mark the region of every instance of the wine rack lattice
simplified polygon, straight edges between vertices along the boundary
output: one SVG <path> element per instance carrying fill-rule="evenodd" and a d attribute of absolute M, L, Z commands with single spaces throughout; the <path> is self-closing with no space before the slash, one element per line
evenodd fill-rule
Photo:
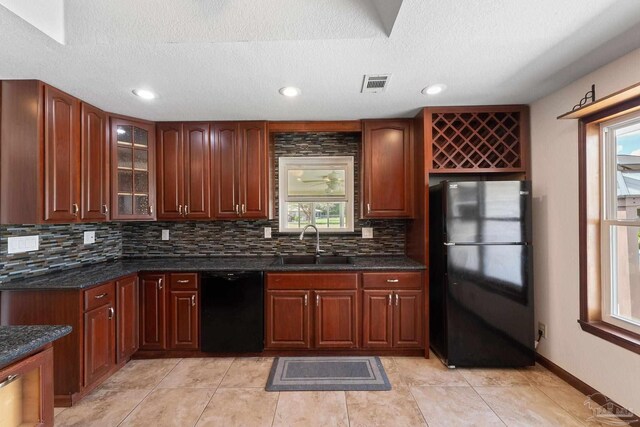
<path fill-rule="evenodd" d="M 516 169 L 522 168 L 520 132 L 520 112 L 464 112 L 460 113 L 432 113 L 432 169 L 436 170 L 455 169 Z"/>

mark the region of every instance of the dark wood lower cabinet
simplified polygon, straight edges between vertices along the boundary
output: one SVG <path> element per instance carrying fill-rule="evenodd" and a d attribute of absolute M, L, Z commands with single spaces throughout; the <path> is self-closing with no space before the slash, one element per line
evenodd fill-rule
<path fill-rule="evenodd" d="M 267 320 L 266 347 L 271 348 L 296 348 L 303 349 L 310 348 L 310 336 L 309 323 L 310 319 L 309 302 L 310 291 L 295 291 L 276 290 L 267 292 L 266 315 Z"/>
<path fill-rule="evenodd" d="M 85 313 L 84 318 L 84 387 L 89 386 L 109 372 L 115 364 L 115 354 L 114 350 L 115 336 L 115 310 L 111 303 Z"/>
<path fill-rule="evenodd" d="M 390 291 L 378 290 L 363 290 L 363 346 L 367 348 L 392 348 L 393 318 L 392 294 Z"/>
<path fill-rule="evenodd" d="M 314 320 L 315 328 L 315 341 L 314 343 L 316 348 L 357 348 L 358 344 L 358 329 L 357 290 L 341 291 L 324 290 L 314 292 L 315 308 L 315 316 Z"/>
<path fill-rule="evenodd" d="M 424 302 L 422 290 L 396 290 L 394 293 L 394 321 L 393 344 L 394 348 L 421 348 L 423 344 L 423 306 Z"/>
<path fill-rule="evenodd" d="M 117 305 L 116 313 L 117 319 L 117 363 L 121 363 L 129 359 L 139 348 L 139 323 L 138 319 L 139 301 L 139 297 L 138 276 L 131 276 L 116 281 Z"/>
<path fill-rule="evenodd" d="M 140 275 L 140 349 L 149 350 L 163 350 L 167 348 L 166 343 L 166 301 L 167 279 L 165 274 L 145 274 Z"/>
<path fill-rule="evenodd" d="M 199 347 L 198 333 L 199 329 L 198 292 L 195 290 L 175 290 L 171 289 L 169 299 L 169 349 L 188 349 L 197 350 Z"/>

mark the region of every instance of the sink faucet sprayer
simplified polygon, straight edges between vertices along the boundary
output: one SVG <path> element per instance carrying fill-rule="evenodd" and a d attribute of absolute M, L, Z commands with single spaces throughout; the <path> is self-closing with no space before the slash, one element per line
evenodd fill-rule
<path fill-rule="evenodd" d="M 316 226 L 310 224 L 306 226 L 305 226 L 299 237 L 300 240 L 303 240 L 304 238 L 305 233 L 308 228 L 312 228 L 315 230 L 316 234 L 316 252 L 314 256 L 319 257 L 321 252 L 325 252 L 324 251 L 320 249 L 320 242 L 319 231 Z"/>

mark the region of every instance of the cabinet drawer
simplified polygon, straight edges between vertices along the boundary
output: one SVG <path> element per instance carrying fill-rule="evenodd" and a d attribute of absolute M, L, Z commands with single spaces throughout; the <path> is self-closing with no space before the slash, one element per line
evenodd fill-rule
<path fill-rule="evenodd" d="M 115 299 L 115 292 L 114 283 L 110 282 L 84 291 L 84 310 L 88 311 L 106 304 L 112 304 Z"/>
<path fill-rule="evenodd" d="M 267 289 L 357 289 L 358 283 L 358 273 L 276 273 L 267 275 Z"/>
<path fill-rule="evenodd" d="M 170 276 L 170 287 L 172 290 L 181 289 L 188 289 L 193 290 L 197 289 L 198 285 L 198 273 L 172 273 Z"/>
<path fill-rule="evenodd" d="M 401 288 L 422 288 L 422 272 L 371 272 L 369 273 L 363 273 L 363 288 L 382 288 L 386 289 Z"/>

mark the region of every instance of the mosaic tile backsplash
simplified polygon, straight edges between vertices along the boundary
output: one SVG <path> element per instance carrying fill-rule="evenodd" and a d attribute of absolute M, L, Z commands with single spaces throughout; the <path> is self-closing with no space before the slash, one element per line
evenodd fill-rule
<path fill-rule="evenodd" d="M 270 221 L 229 221 L 201 222 L 129 223 L 123 225 L 123 255 L 128 256 L 224 256 L 296 254 L 313 253 L 315 238 L 312 232 L 303 242 L 299 241 L 297 234 L 286 234 L 278 233 L 277 207 L 278 193 L 278 162 L 275 160 L 275 194 L 272 195 L 276 209 L 275 219 Z M 405 220 L 359 220 L 359 188 L 361 135 L 352 133 L 280 133 L 274 135 L 272 151 L 276 160 L 282 156 L 294 157 L 299 156 L 354 156 L 354 161 L 356 221 L 354 233 L 326 235 L 321 236 L 322 250 L 352 255 L 403 255 L 405 251 Z M 374 239 L 361 239 L 361 229 L 363 227 L 374 227 Z M 263 227 L 271 227 L 274 233 L 272 239 L 263 239 Z M 162 229 L 168 229 L 170 233 L 170 241 L 164 241 L 160 239 Z"/>
<path fill-rule="evenodd" d="M 88 223 L 86 224 L 33 225 L 18 225 L 0 226 L 0 282 L 5 282 L 18 278 L 43 274 L 49 272 L 115 259 L 122 256 L 122 225 L 118 223 Z M 39 235 L 39 250 L 31 252 L 8 255 L 7 250 L 7 237 Z M 83 231 L 96 231 L 96 243 L 89 245 L 83 245 Z"/>
<path fill-rule="evenodd" d="M 277 218 L 273 220 L 251 221 L 167 222 L 150 222 L 91 224 L 32 225 L 0 226 L 0 282 L 123 257 L 192 256 L 267 256 L 285 254 L 313 254 L 315 243 L 315 234 L 311 233 L 301 242 L 296 234 L 277 233 L 278 223 Z M 355 233 L 321 235 L 321 248 L 327 252 L 349 255 L 403 255 L 405 251 L 406 220 L 362 220 L 358 218 L 359 211 L 356 207 Z M 359 134 L 343 133 L 284 133 L 275 135 L 272 149 L 275 158 L 283 156 L 354 156 L 355 194 L 355 207 L 359 206 L 359 186 L 361 141 Z M 7 237 L 32 235 L 40 235 L 40 251 L 7 255 Z M 83 231 L 96 231 L 96 244 L 83 245 Z M 374 239 L 361 239 L 361 227 L 374 227 Z M 278 200 L 278 169 L 275 161 L 275 192 L 272 196 L 274 201 Z M 263 227 L 272 227 L 273 239 L 263 239 Z M 170 230 L 170 241 L 161 241 L 161 232 L 164 228 Z"/>

